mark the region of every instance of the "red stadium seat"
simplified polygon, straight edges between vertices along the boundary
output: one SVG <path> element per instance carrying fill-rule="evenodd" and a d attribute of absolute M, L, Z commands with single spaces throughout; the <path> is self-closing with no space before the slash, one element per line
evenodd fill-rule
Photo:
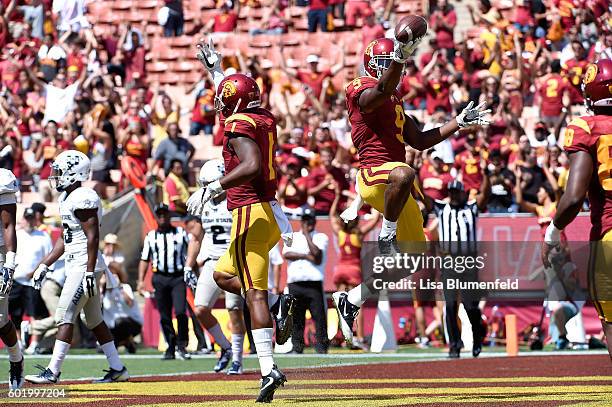
<path fill-rule="evenodd" d="M 128 10 L 132 8 L 137 2 L 136 2 L 129 0 L 118 0 L 112 2 L 112 8 L 116 10 Z"/>
<path fill-rule="evenodd" d="M 170 65 L 166 63 L 162 62 L 154 62 L 152 63 L 151 63 L 146 66 L 147 72 L 166 72 L 170 69 Z"/>
<path fill-rule="evenodd" d="M 138 8 L 143 9 L 155 9 L 158 7 L 159 3 L 157 0 L 142 0 L 138 1 Z"/>
<path fill-rule="evenodd" d="M 195 60 L 193 61 L 185 61 L 175 62 L 171 65 L 171 69 L 172 71 L 183 72 L 190 72 L 197 68 Z"/>

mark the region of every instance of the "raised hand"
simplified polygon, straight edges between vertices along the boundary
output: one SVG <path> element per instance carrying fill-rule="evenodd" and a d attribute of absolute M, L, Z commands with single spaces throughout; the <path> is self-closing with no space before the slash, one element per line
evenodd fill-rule
<path fill-rule="evenodd" d="M 488 102 L 484 101 L 474 108 L 474 102 L 470 101 L 469 103 L 463 110 L 456 118 L 457 123 L 460 128 L 468 127 L 474 125 L 486 125 L 490 124 L 490 120 L 484 117 L 491 112 L 491 109 L 482 110 Z"/>
<path fill-rule="evenodd" d="M 221 69 L 220 67 L 222 58 L 221 54 L 214 49 L 214 44 L 212 38 L 209 38 L 209 42 L 210 43 L 206 44 L 203 38 L 196 46 L 197 50 L 196 57 L 204 66 L 209 72 L 219 71 Z"/>

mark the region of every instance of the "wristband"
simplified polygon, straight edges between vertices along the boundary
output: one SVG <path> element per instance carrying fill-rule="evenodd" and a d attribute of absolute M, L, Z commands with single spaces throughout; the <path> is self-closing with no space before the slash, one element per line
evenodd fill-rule
<path fill-rule="evenodd" d="M 16 253 L 12 251 L 10 251 L 6 253 L 5 259 L 5 263 L 4 265 L 6 268 L 15 269 L 15 263 Z"/>

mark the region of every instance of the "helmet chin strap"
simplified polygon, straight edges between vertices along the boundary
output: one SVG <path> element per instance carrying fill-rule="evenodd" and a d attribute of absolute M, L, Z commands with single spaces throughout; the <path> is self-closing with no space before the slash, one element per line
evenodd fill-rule
<path fill-rule="evenodd" d="M 241 97 L 236 104 L 234 109 L 232 113 L 232 115 L 236 113 L 241 103 L 241 99 L 242 101 Z"/>

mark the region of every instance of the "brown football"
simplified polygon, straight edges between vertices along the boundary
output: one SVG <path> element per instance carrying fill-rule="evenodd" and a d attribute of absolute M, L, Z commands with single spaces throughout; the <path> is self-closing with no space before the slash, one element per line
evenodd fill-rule
<path fill-rule="evenodd" d="M 409 15 L 402 18 L 397 24 L 395 28 L 395 38 L 399 41 L 403 43 L 407 43 L 408 42 L 424 36 L 427 33 L 428 25 L 427 21 L 424 17 L 416 15 Z"/>

